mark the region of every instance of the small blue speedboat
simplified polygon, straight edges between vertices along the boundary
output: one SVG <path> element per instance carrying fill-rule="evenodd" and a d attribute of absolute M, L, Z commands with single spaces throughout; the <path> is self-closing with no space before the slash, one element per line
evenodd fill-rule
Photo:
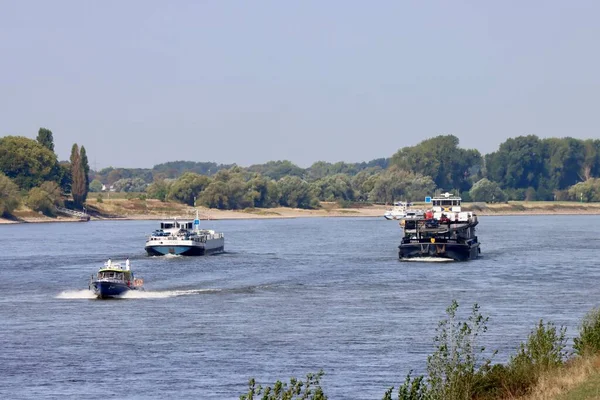
<path fill-rule="evenodd" d="M 129 260 L 126 261 L 124 267 L 119 263 L 113 263 L 110 258 L 98 272 L 96 276 L 92 275 L 89 287 L 97 296 L 100 299 L 120 297 L 129 290 L 143 290 L 143 279 L 135 278 L 134 274 L 131 270 Z"/>

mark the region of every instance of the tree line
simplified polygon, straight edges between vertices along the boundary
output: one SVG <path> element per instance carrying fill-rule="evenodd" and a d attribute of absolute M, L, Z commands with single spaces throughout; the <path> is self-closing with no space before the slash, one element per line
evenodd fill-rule
<path fill-rule="evenodd" d="M 542 139 L 532 135 L 506 139 L 496 151 L 484 156 L 477 150 L 459 147 L 459 138 L 452 135 L 443 135 L 424 140 L 415 146 L 403 147 L 390 157 L 358 163 L 331 163 L 319 161 L 307 168 L 302 168 L 287 160 L 272 161 L 247 167 L 210 162 L 174 161 L 156 165 L 152 168 L 105 168 L 99 171 L 90 170 L 85 148 L 74 143 L 69 161 L 57 161 L 51 131 L 41 127 L 36 140 L 13 136 L 0 137 L 0 170 L 11 182 L 4 181 L 3 188 L 13 182 L 19 191 L 37 190 L 30 194 L 30 204 L 40 203 L 40 198 L 59 203 L 48 184 L 41 188 L 44 182 L 56 182 L 62 194 L 72 196 L 75 207 L 81 207 L 85 202 L 89 192 L 99 192 L 106 188 L 116 191 L 142 193 L 147 197 L 154 198 L 223 209 L 283 206 L 305 208 L 318 207 L 321 201 L 334 201 L 347 205 L 357 202 L 390 203 L 400 200 L 418 201 L 436 192 L 447 191 L 460 194 L 465 201 L 503 202 L 509 200 L 557 200 L 600 201 L 600 140 L 581 140 L 567 137 Z M 14 201 L 2 200 L 6 204 L 13 208 Z"/>
<path fill-rule="evenodd" d="M 41 212 L 47 215 L 55 215 L 57 206 L 63 206 L 66 198 L 72 197 L 72 206 L 81 209 L 86 201 L 89 190 L 89 164 L 84 145 L 80 147 L 75 143 L 72 148 L 71 156 L 69 161 L 59 161 L 54 149 L 54 140 L 52 131 L 41 127 L 35 140 L 18 136 L 7 136 L 0 138 L 0 215 L 9 215 L 23 203 L 33 210 Z"/>

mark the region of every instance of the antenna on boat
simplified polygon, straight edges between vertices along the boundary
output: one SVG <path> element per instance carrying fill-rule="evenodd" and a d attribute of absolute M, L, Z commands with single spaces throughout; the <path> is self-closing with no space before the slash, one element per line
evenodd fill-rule
<path fill-rule="evenodd" d="M 199 223 L 200 225 L 199 214 L 197 207 L 196 209 L 196 216 L 194 220 L 194 229 L 195 231 L 199 231 Z"/>

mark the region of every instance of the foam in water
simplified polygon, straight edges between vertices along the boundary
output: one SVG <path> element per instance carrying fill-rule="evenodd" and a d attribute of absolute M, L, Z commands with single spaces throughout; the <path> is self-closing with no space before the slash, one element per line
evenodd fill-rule
<path fill-rule="evenodd" d="M 167 253 L 167 254 L 160 256 L 156 256 L 154 257 L 167 258 L 165 259 L 179 258 L 183 256 L 179 254 L 175 254 Z"/>
<path fill-rule="evenodd" d="M 157 299 L 192 295 L 206 293 L 212 293 L 220 291 L 219 289 L 193 289 L 189 290 L 178 290 L 156 291 L 146 291 L 134 290 L 128 291 L 120 298 L 129 299 Z"/>
<path fill-rule="evenodd" d="M 415 257 L 413 258 L 403 259 L 400 261 L 415 262 L 438 262 L 436 263 L 443 262 L 451 262 L 455 261 L 453 259 L 437 257 Z"/>
<path fill-rule="evenodd" d="M 59 299 L 92 299 L 96 298 L 96 296 L 93 291 L 89 290 L 73 290 L 69 291 L 64 291 L 57 295 L 56 298 Z"/>
<path fill-rule="evenodd" d="M 219 292 L 221 289 L 192 289 L 188 290 L 177 290 L 155 291 L 129 290 L 118 298 L 127 299 L 158 299 L 207 293 L 212 293 Z M 73 290 L 71 291 L 63 291 L 55 297 L 58 299 L 96 299 L 96 294 L 90 290 Z"/>

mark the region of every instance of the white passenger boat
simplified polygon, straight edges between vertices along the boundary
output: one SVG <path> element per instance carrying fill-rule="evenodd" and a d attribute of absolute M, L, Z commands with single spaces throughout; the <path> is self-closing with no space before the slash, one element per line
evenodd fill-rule
<path fill-rule="evenodd" d="M 213 230 L 200 229 L 198 211 L 196 211 L 196 218 L 192 221 L 180 221 L 175 218 L 167 221 L 161 221 L 160 228 L 152 233 L 148 238 L 145 245 L 145 249 L 148 255 L 158 256 L 167 254 L 193 256 L 219 253 L 224 251 L 224 237 L 223 233 L 218 233 Z"/>

